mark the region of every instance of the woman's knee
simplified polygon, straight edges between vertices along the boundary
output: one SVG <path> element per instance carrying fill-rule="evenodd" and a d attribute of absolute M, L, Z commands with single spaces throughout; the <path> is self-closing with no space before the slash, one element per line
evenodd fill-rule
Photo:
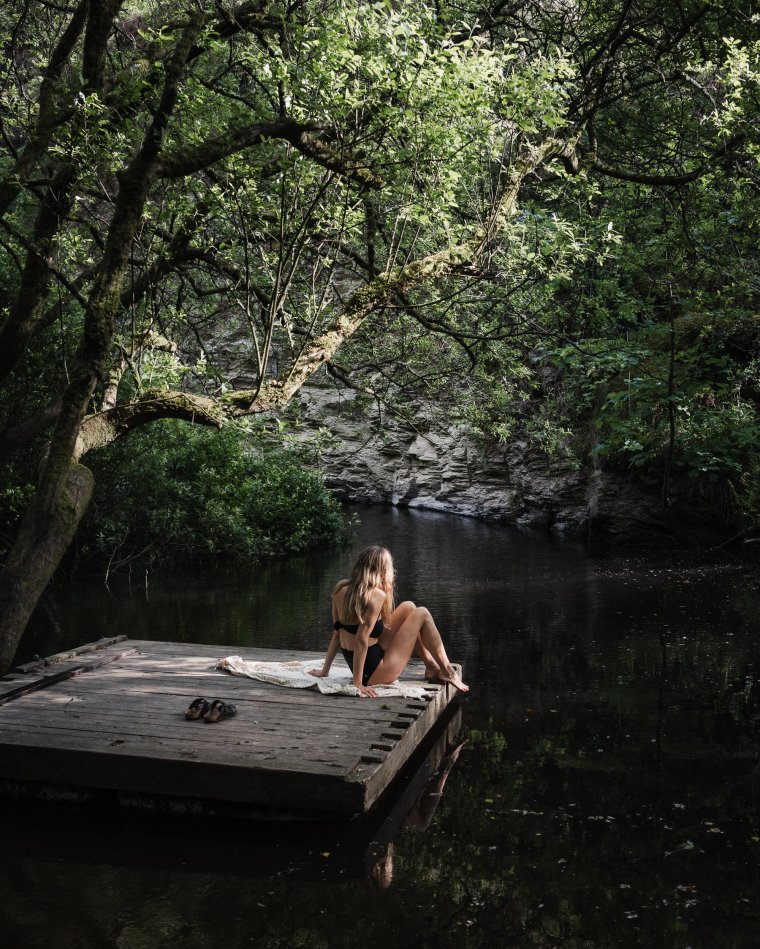
<path fill-rule="evenodd" d="M 404 601 L 395 608 L 391 621 L 391 624 L 394 630 L 400 629 L 400 627 L 414 611 L 416 607 L 412 601 Z"/>
<path fill-rule="evenodd" d="M 428 619 L 432 619 L 430 612 L 427 607 L 421 606 L 415 606 L 413 612 L 416 618 L 418 618 L 422 623 Z"/>

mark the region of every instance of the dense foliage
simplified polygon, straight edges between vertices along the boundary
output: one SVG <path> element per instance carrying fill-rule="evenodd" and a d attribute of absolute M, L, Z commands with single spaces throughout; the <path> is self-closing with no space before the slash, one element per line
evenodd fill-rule
<path fill-rule="evenodd" d="M 720 509 L 728 531 L 747 529 L 760 520 L 758 379 L 760 348 L 758 248 L 760 244 L 760 171 L 756 133 L 759 104 L 756 23 L 749 8 L 736 4 L 691 9 L 677 4 L 656 11 L 641 5 L 622 13 L 641 28 L 640 43 L 621 49 L 609 74 L 608 105 L 594 110 L 582 142 L 580 167 L 545 169 L 526 184 L 521 213 L 513 224 L 507 251 L 492 255 L 487 272 L 446 294 L 427 287 L 385 319 L 386 334 L 353 338 L 343 357 L 366 372 L 381 366 L 376 389 L 403 419 L 409 398 L 416 398 L 433 425 L 458 419 L 487 442 L 520 440 L 570 468 L 600 467 L 627 473 L 668 508 L 677 502 Z M 532 20 L 522 9 L 503 15 L 515 29 L 549 38 L 565 28 L 564 47 L 577 68 L 584 46 L 574 46 L 567 33 L 594 35 L 613 29 L 617 12 L 596 10 L 573 20 L 546 9 Z M 659 86 L 639 58 L 669 22 L 692 14 L 700 20 L 693 36 L 658 55 L 663 75 Z M 699 165 L 708 141 L 714 144 L 715 163 Z"/>
<path fill-rule="evenodd" d="M 754 512 L 755 366 L 757 332 L 758 58 L 756 19 L 749 0 L 655 2 L 407 3 L 313 0 L 178 4 L 173 0 L 81 0 L 70 5 L 16 0 L 0 10 L 0 41 L 6 54 L 0 77 L 0 347 L 1 457 L 14 460 L 32 451 L 39 480 L 0 578 L 1 668 L 89 506 L 96 453 L 151 422 L 172 418 L 216 427 L 261 413 L 277 413 L 319 367 L 402 412 L 420 398 L 492 439 L 520 435 L 576 464 L 634 465 L 669 504 L 676 475 L 715 487 Z"/>
<path fill-rule="evenodd" d="M 232 429 L 217 431 L 186 427 L 172 420 L 135 434 L 131 440 L 114 443 L 98 455 L 94 467 L 97 483 L 92 505 L 81 527 L 76 547 L 77 561 L 86 568 L 123 569 L 136 561 L 177 565 L 245 563 L 296 553 L 318 543 L 341 543 L 347 536 L 348 527 L 337 502 L 329 495 L 318 476 L 305 467 L 298 454 L 269 446 L 252 454 L 246 437 Z"/>

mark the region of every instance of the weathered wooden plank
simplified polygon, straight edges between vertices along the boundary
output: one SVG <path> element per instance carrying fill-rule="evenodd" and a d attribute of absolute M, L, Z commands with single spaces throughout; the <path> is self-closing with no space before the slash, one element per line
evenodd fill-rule
<path fill-rule="evenodd" d="M 215 670 L 209 667 L 203 668 L 175 667 L 164 669 L 150 669 L 136 659 L 131 665 L 129 660 L 114 665 L 113 675 L 109 677 L 109 685 L 113 690 L 143 684 L 152 688 L 185 695 L 205 694 L 202 689 L 220 692 L 233 691 L 239 694 L 249 692 L 281 699 L 285 701 L 312 701 L 313 697 L 335 703 L 344 703 L 349 707 L 354 707 L 358 699 L 359 707 L 373 703 L 355 695 L 324 695 L 316 688 L 296 689 L 265 682 L 257 679 L 232 675 L 221 670 Z M 421 676 L 405 674 L 401 680 L 403 684 L 417 687 L 429 693 L 433 693 L 442 688 L 441 684 L 428 682 Z M 382 697 L 377 700 L 382 704 L 404 701 L 402 696 Z M 419 702 L 424 699 L 412 699 Z"/>
<path fill-rule="evenodd" d="M 345 718 L 357 722 L 395 716 L 427 705 L 415 705 L 413 700 L 400 697 L 389 699 L 364 699 L 340 696 L 325 696 L 310 691 L 305 695 L 296 690 L 274 687 L 265 693 L 250 690 L 214 692 L 210 690 L 187 690 L 184 694 L 165 688 L 152 687 L 150 683 L 131 686 L 128 691 L 122 688 L 113 689 L 105 683 L 101 688 L 94 679 L 85 683 L 80 677 L 74 684 L 60 683 L 53 692 L 45 693 L 51 704 L 64 704 L 70 701 L 109 704 L 122 707 L 166 709 L 183 715 L 190 701 L 198 695 L 205 695 L 209 698 L 220 697 L 241 707 L 247 707 L 250 703 L 260 710 L 271 709 L 271 715 L 307 715 L 330 720 Z"/>
<path fill-rule="evenodd" d="M 0 711 L 0 722 L 28 723 L 31 727 L 36 723 L 86 723 L 90 721 L 109 722 L 115 727 L 141 726 L 149 728 L 153 726 L 176 729 L 178 734 L 189 734 L 188 729 L 209 728 L 209 724 L 201 720 L 195 722 L 186 720 L 184 714 L 155 703 L 152 708 L 126 703 L 117 709 L 110 702 L 105 704 L 97 697 L 90 704 L 73 699 L 63 702 L 49 703 L 34 701 L 28 696 L 23 705 L 16 703 L 10 704 Z M 356 734 L 381 735 L 389 730 L 403 732 L 418 715 L 420 710 L 389 710 L 360 719 L 334 715 L 318 717 L 311 713 L 307 715 L 296 709 L 273 708 L 253 702 L 240 702 L 236 717 L 215 724 L 226 732 L 240 733 L 265 729 L 295 728 L 318 737 L 322 734 Z"/>
<path fill-rule="evenodd" d="M 287 733 L 309 736 L 318 748 L 323 736 L 366 741 L 383 740 L 389 736 L 403 737 L 409 721 L 390 717 L 358 723 L 336 720 L 315 722 L 311 716 L 290 715 L 286 717 L 263 714 L 257 710 L 240 708 L 234 719 L 212 724 L 203 721 L 189 722 L 180 716 L 157 713 L 151 716 L 131 715 L 123 709 L 116 715 L 107 710 L 91 709 L 86 716 L 79 716 L 57 710 L 51 711 L 32 708 L 12 716 L 0 714 L 0 724 L 14 725 L 20 728 L 34 728 L 36 723 L 60 726 L 91 728 L 95 725 L 128 732 L 138 729 L 146 735 L 156 734 L 188 741 L 197 740 L 202 735 L 209 740 L 221 741 L 253 736 Z"/>
<path fill-rule="evenodd" d="M 191 724 L 180 721 L 159 720 L 154 724 L 99 716 L 88 720 L 18 718 L 12 721 L 0 720 L 0 725 L 24 730 L 42 726 L 86 730 L 109 730 L 114 733 L 164 737 L 186 742 L 204 741 L 237 743 L 253 740 L 259 743 L 281 742 L 283 735 L 307 741 L 312 749 L 318 749 L 327 741 L 341 741 L 347 746 L 362 745 L 365 749 L 374 742 L 384 743 L 402 740 L 406 730 L 396 722 L 372 723 L 356 729 L 326 726 L 315 730 L 309 723 L 297 720 L 281 723 L 271 720 L 229 721 L 218 723 L 215 727 L 201 721 L 192 732 L 187 730 Z"/>
<path fill-rule="evenodd" d="M 193 668 L 181 665 L 167 670 L 152 670 L 142 663 L 138 656 L 133 660 L 116 661 L 108 677 L 115 682 L 124 682 L 142 678 L 148 680 L 183 683 L 189 688 L 195 688 L 201 679 L 216 684 L 229 683 L 231 688 L 263 688 L 267 690 L 275 689 L 280 690 L 286 687 L 270 683 L 254 678 L 235 676 L 220 670 L 216 671 L 210 668 Z M 424 687 L 428 684 L 423 679 L 405 675 L 400 681 L 406 684 Z M 295 690 L 306 694 L 319 691 L 315 686 Z M 349 680 L 345 679 L 347 685 Z"/>
<path fill-rule="evenodd" d="M 34 709 L 27 712 L 0 717 L 0 725 L 21 730 L 44 726 L 86 731 L 109 730 L 127 734 L 152 735 L 186 741 L 206 740 L 219 742 L 255 738 L 264 741 L 269 735 L 286 733 L 308 738 L 318 748 L 322 741 L 336 739 L 351 743 L 398 740 L 404 737 L 406 730 L 405 723 L 394 720 L 364 723 L 360 726 L 349 723 L 315 724 L 307 720 L 293 718 L 286 722 L 237 714 L 234 720 L 228 720 L 211 725 L 203 721 L 189 723 L 183 719 L 158 716 L 150 720 L 134 716 L 116 716 L 97 712 L 82 718 L 69 715 L 41 714 Z"/>
<path fill-rule="evenodd" d="M 117 657 L 104 656 L 86 663 L 79 663 L 75 665 L 54 673 L 42 675 L 38 678 L 25 684 L 20 684 L 14 688 L 7 691 L 0 697 L 0 706 L 4 705 L 32 692 L 34 692 L 100 667 L 113 661 Z M 119 659 L 130 654 L 133 650 L 123 650 L 119 655 Z"/>
<path fill-rule="evenodd" d="M 15 671 L 22 673 L 29 673 L 39 671 L 51 665 L 57 664 L 68 660 L 77 659 L 81 656 L 124 642 L 127 638 L 124 634 L 114 637 L 107 637 L 45 658 L 33 660 L 17 667 Z"/>
<path fill-rule="evenodd" d="M 78 664 L 54 673 L 25 678 L 3 692 L 0 696 L 0 706 L 15 699 L 72 677 L 76 671 L 82 671 L 84 667 Z"/>
<path fill-rule="evenodd" d="M 158 736 L 127 735 L 114 731 L 90 731 L 40 725 L 32 736 L 23 734 L 11 726 L 0 725 L 3 748 L 0 757 L 0 770 L 2 769 L 6 750 L 11 747 L 23 746 L 36 749 L 42 757 L 52 749 L 86 750 L 117 761 L 125 756 L 137 754 L 159 760 L 197 760 L 201 766 L 214 767 L 220 763 L 248 767 L 253 757 L 257 757 L 268 767 L 277 770 L 294 766 L 318 773 L 326 769 L 320 766 L 336 767 L 341 773 L 349 772 L 363 754 L 362 745 L 352 748 L 336 743 L 315 748 L 313 740 L 303 739 L 296 736 L 283 736 L 280 742 L 258 745 L 255 739 L 232 742 L 195 741 L 191 743 Z"/>
<path fill-rule="evenodd" d="M 173 671 L 178 667 L 214 671 L 218 662 L 227 656 L 222 651 L 206 654 L 202 652 L 192 653 L 181 652 L 156 655 L 151 651 L 145 652 L 141 646 L 137 646 L 130 640 L 129 645 L 135 649 L 144 668 L 154 671 Z M 323 660 L 323 656 L 300 653 L 284 654 L 267 650 L 247 649 L 239 652 L 248 654 L 241 657 L 246 661 L 277 662 L 288 662 L 295 661 L 319 668 Z M 421 662 L 413 661 L 407 667 L 405 678 L 422 678 L 424 668 Z M 347 674 L 349 670 L 340 656 L 335 663 L 335 669 Z M 221 674 L 231 675 L 222 669 L 218 669 Z"/>
<path fill-rule="evenodd" d="M 249 803 L 264 806 L 349 815 L 361 811 L 361 789 L 343 779 L 345 765 L 300 761 L 295 762 L 258 758 L 252 768 L 250 760 L 218 761 L 210 767 L 188 755 L 183 756 L 172 748 L 159 745 L 153 749 L 126 749 L 119 759 L 93 750 L 89 743 L 82 741 L 79 747 L 72 741 L 65 746 L 50 745 L 45 755 L 41 755 L 38 748 L 21 745 L 6 745 L 0 758 L 0 776 L 23 780 L 50 782 L 53 774 L 58 784 L 123 791 Z"/>
<path fill-rule="evenodd" d="M 243 718 L 248 716 L 254 728 L 263 731 L 286 728 L 313 735 L 312 740 L 318 742 L 323 734 L 344 735 L 348 732 L 376 741 L 394 734 L 394 729 L 403 728 L 407 721 L 401 716 L 416 717 L 421 706 L 402 701 L 400 708 L 386 710 L 378 716 L 376 703 L 367 703 L 366 715 L 359 719 L 342 715 L 319 718 L 312 708 L 306 718 L 298 707 L 284 709 L 280 706 L 273 710 L 257 702 L 241 702 L 239 714 L 234 720 L 218 724 L 228 729 L 235 728 L 236 733 L 244 734 Z M 145 718 L 141 701 L 136 708 L 133 694 L 120 698 L 124 705 L 120 712 L 113 712 L 110 699 L 103 707 L 103 696 L 96 691 L 86 715 L 97 718 L 99 726 L 125 729 L 131 734 L 136 726 L 130 718 Z M 72 723 L 72 702 L 82 702 L 81 696 L 73 694 L 61 704 L 62 697 L 45 696 L 44 700 L 37 699 L 36 705 L 41 705 L 43 712 L 30 711 L 31 720 L 41 714 L 38 722 L 50 721 L 64 714 Z M 209 727 L 206 723 L 189 723 L 184 720 L 184 702 L 183 713 L 168 711 L 162 700 L 152 700 L 162 728 L 166 730 L 168 722 L 179 726 L 179 734 L 187 734 L 187 727 Z M 314 700 L 329 714 L 330 698 L 315 695 Z M 146 733 L 153 734 L 157 731 L 143 724 L 139 727 Z M 34 697 L 28 697 L 25 702 L 34 704 Z M 56 711 L 50 713 L 48 706 Z"/>
<path fill-rule="evenodd" d="M 105 646 L 94 655 L 85 655 L 81 658 L 67 660 L 63 657 L 71 655 L 71 652 L 58 654 L 57 656 L 32 662 L 18 668 L 28 670 L 23 672 L 17 670 L 10 674 L 0 679 L 0 700 L 20 693 L 16 691 L 19 687 L 39 682 L 44 689 L 52 681 L 59 681 L 63 672 L 69 670 L 86 666 L 92 669 L 92 659 L 100 659 L 105 656 L 111 657 L 112 661 L 125 653 L 124 647 L 119 648 L 118 644 L 124 641 L 126 637 L 116 637 L 118 642 L 116 647 Z M 92 654 L 94 649 L 86 647 L 81 647 L 86 652 Z M 111 639 L 102 641 L 110 644 Z M 98 644 L 88 644 L 92 647 Z M 58 677 L 51 680 L 53 675 Z"/>
<path fill-rule="evenodd" d="M 450 717 L 444 712 L 448 719 L 445 727 L 440 732 L 434 745 L 430 746 L 424 759 L 416 766 L 413 774 L 387 808 L 380 808 L 377 814 L 380 820 L 374 833 L 373 840 L 366 853 L 368 868 L 375 863 L 378 853 L 384 851 L 386 844 L 396 838 L 398 832 L 407 818 L 412 807 L 418 800 L 437 770 L 447 749 L 461 730 L 462 717 L 461 708 L 457 708 Z"/>
<path fill-rule="evenodd" d="M 8 693 L 14 691 L 17 687 L 23 683 L 28 683 L 30 680 L 30 676 L 21 674 L 12 674 L 12 673 L 0 678 L 0 698 L 1 698 Z"/>
<path fill-rule="evenodd" d="M 106 734 L 110 736 L 171 739 L 189 744 L 238 745 L 252 742 L 261 747 L 283 747 L 283 728 L 275 723 L 267 725 L 254 722 L 245 723 L 238 718 L 211 726 L 204 722 L 192 723 L 182 721 L 162 720 L 147 723 L 133 718 L 96 715 L 74 720 L 69 716 L 58 716 L 22 713 L 0 718 L 0 727 L 5 732 L 12 730 L 22 733 L 26 729 L 57 729 L 65 733 L 88 734 Z M 373 725 L 365 728 L 339 727 L 315 728 L 307 721 L 291 723 L 288 729 L 288 746 L 298 745 L 316 753 L 327 747 L 340 748 L 361 754 L 375 745 L 391 743 L 402 739 L 405 731 L 398 728 L 394 731 L 393 723 Z"/>
<path fill-rule="evenodd" d="M 75 755 L 85 752 L 99 757 L 101 769 L 112 775 L 113 784 L 98 784 L 90 773 L 72 771 L 72 781 L 84 787 L 118 787 L 118 776 L 123 770 L 125 757 L 151 758 L 159 770 L 163 762 L 194 761 L 199 769 L 212 771 L 222 765 L 244 769 L 253 768 L 279 772 L 300 771 L 308 783 L 316 774 L 346 780 L 357 766 L 365 760 L 361 750 L 326 746 L 318 753 L 312 753 L 308 745 L 303 743 L 294 746 L 270 747 L 247 743 L 215 749 L 206 743 L 183 744 L 162 739 L 143 740 L 136 736 L 121 736 L 107 733 L 98 734 L 66 733 L 57 730 L 41 729 L 35 746 L 12 741 L 7 742 L 0 763 L 0 777 L 20 777 L 5 774 L 6 749 L 9 755 L 21 748 L 34 755 L 34 764 L 50 780 L 49 765 L 52 753 L 59 750 L 69 750 Z M 160 793 L 154 785 L 148 784 L 142 790 L 151 793 Z M 183 796 L 184 790 L 179 786 L 172 793 Z M 385 755 L 373 767 L 381 767 Z M 63 779 L 56 773 L 55 784 Z M 24 775 L 28 780 L 34 776 Z"/>
<path fill-rule="evenodd" d="M 201 720 L 194 722 L 185 720 L 185 702 L 173 705 L 151 696 L 139 702 L 128 696 L 118 701 L 103 700 L 95 694 L 88 699 L 78 696 L 62 697 L 56 702 L 41 700 L 36 696 L 27 696 L 23 704 L 13 703 L 0 711 L 0 722 L 22 717 L 30 721 L 63 717 L 70 721 L 85 720 L 95 715 L 107 717 L 116 721 L 137 721 L 147 723 L 158 720 L 179 724 L 186 732 L 189 727 L 208 724 Z M 224 722 L 231 728 L 242 728 L 248 723 L 250 727 L 290 722 L 303 722 L 313 731 L 328 729 L 352 730 L 370 728 L 382 728 L 399 722 L 401 728 L 409 715 L 414 714 L 407 706 L 394 709 L 371 709 L 363 716 L 348 716 L 328 707 L 316 708 L 305 717 L 302 707 L 277 706 L 252 700 L 243 700 L 236 703 L 238 712 L 234 719 Z"/>
<path fill-rule="evenodd" d="M 88 695 L 97 694 L 114 698 L 128 689 L 130 694 L 163 697 L 177 708 L 184 709 L 192 698 L 203 694 L 209 699 L 218 698 L 235 703 L 248 699 L 254 699 L 264 704 L 273 704 L 314 707 L 314 702 L 323 703 L 325 708 L 333 707 L 342 710 L 344 714 L 359 717 L 363 714 L 374 714 L 373 705 L 385 705 L 392 709 L 404 707 L 402 703 L 412 700 L 396 697 L 372 699 L 351 696 L 325 695 L 309 690 L 291 689 L 259 683 L 260 688 L 251 689 L 242 685 L 229 688 L 197 687 L 197 683 L 188 689 L 187 683 L 178 683 L 176 687 L 169 681 L 146 678 L 127 683 L 120 680 L 100 683 L 92 679 L 77 686 L 77 694 Z M 429 689 L 427 694 L 434 695 L 443 687 L 437 686 Z"/>
<path fill-rule="evenodd" d="M 190 658 L 194 660 L 214 664 L 219 660 L 237 654 L 247 661 L 274 661 L 281 662 L 290 661 L 309 662 L 314 661 L 317 666 L 321 665 L 324 655 L 324 650 L 317 650 L 312 653 L 301 650 L 285 650 L 254 646 L 219 646 L 204 644 L 171 643 L 129 639 L 130 645 L 147 658 L 154 658 L 164 660 L 168 657 L 183 658 Z M 424 667 L 420 660 L 412 659 L 407 666 L 408 677 L 422 678 Z M 341 667 L 342 657 L 338 656 L 335 661 Z"/>
<path fill-rule="evenodd" d="M 171 643 L 159 641 L 135 640 L 129 639 L 130 645 L 135 646 L 143 655 L 157 657 L 196 657 L 207 662 L 215 662 L 223 658 L 236 655 L 251 661 L 311 661 L 313 656 L 320 663 L 324 657 L 324 649 L 305 652 L 297 649 L 277 649 L 253 645 L 239 646 L 208 644 Z"/>
<path fill-rule="evenodd" d="M 219 661 L 228 657 L 220 651 L 214 654 L 188 654 L 184 653 L 155 655 L 151 652 L 145 652 L 130 641 L 130 646 L 136 650 L 146 668 L 161 670 L 173 669 L 176 665 L 192 664 L 194 667 L 214 669 Z M 250 656 L 243 656 L 244 660 L 259 662 L 293 662 L 304 663 L 315 668 L 321 668 L 324 656 L 306 653 L 280 654 L 276 659 L 272 656 L 268 656 L 261 650 L 249 649 Z M 341 656 L 335 660 L 334 669 L 349 674 L 349 668 Z M 421 677 L 424 667 L 420 663 L 407 667 L 410 674 Z"/>

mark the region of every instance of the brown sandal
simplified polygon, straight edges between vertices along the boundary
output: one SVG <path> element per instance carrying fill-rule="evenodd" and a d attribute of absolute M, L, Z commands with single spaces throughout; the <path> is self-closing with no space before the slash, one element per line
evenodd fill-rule
<path fill-rule="evenodd" d="M 191 702 L 185 714 L 185 718 L 188 720 L 198 720 L 206 715 L 210 707 L 208 701 L 202 697 L 198 697 Z"/>
<path fill-rule="evenodd" d="M 215 723 L 223 719 L 231 717 L 235 715 L 237 711 L 236 706 L 232 704 L 228 704 L 218 699 L 213 701 L 204 716 L 204 720 L 208 723 Z"/>

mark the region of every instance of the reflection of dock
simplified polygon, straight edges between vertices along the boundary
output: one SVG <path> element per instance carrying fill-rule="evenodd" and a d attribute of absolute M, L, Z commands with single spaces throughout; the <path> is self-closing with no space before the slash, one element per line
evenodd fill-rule
<path fill-rule="evenodd" d="M 214 668 L 217 659 L 234 651 L 248 659 L 284 661 L 309 658 L 304 653 L 121 640 L 41 666 L 28 665 L 23 672 L 0 682 L 0 779 L 9 787 L 31 790 L 30 782 L 85 796 L 108 790 L 123 798 L 155 795 L 195 802 L 224 802 L 242 805 L 268 816 L 350 817 L 371 809 L 455 696 L 451 686 L 427 685 L 425 699 L 391 698 L 363 699 L 347 696 L 324 696 L 312 690 L 288 689 L 249 679 L 233 677 Z M 188 703 L 199 695 L 233 702 L 239 710 L 234 718 L 212 725 L 184 720 Z M 411 664 L 407 673 L 419 684 L 422 665 Z"/>

